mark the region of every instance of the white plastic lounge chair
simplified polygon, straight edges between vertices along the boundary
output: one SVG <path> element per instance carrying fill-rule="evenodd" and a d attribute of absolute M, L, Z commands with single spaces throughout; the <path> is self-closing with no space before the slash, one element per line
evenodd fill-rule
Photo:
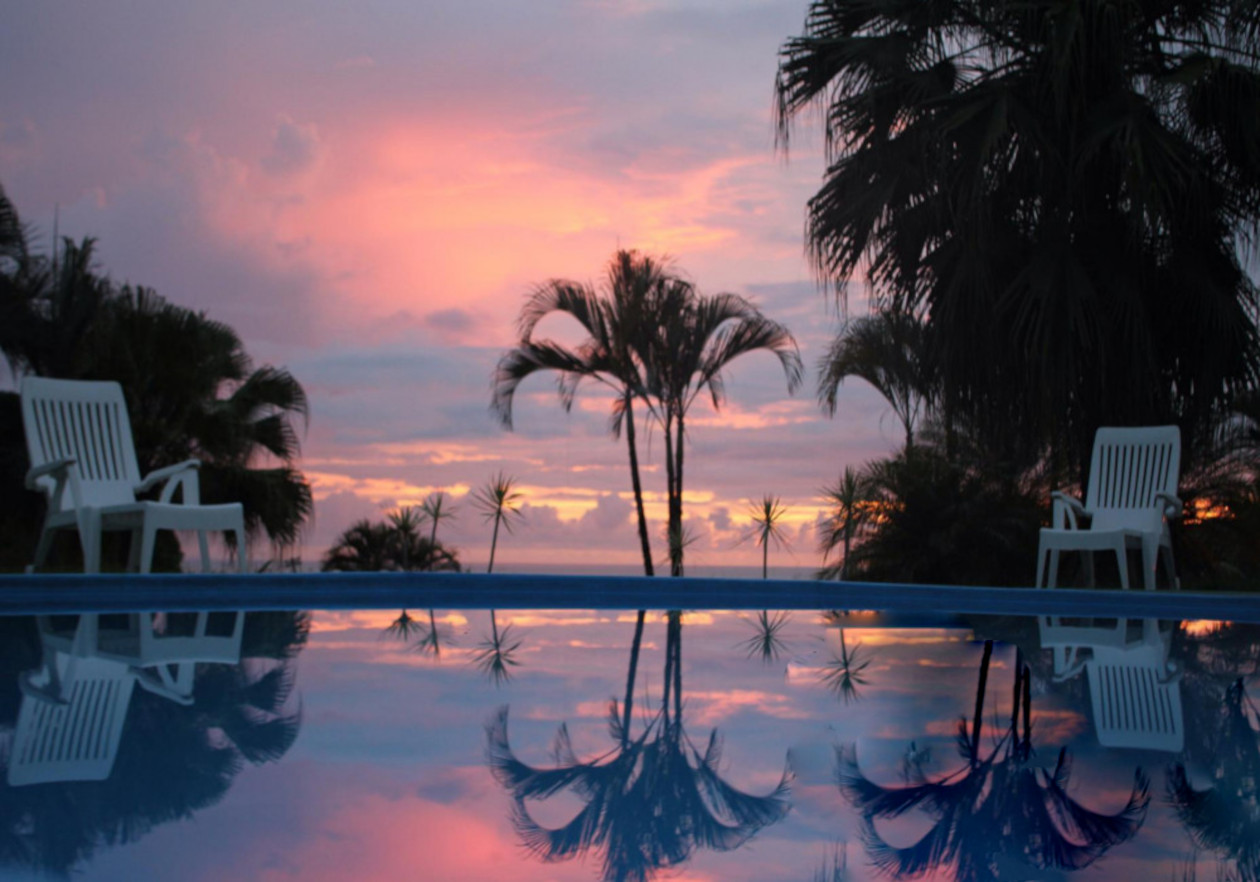
<path fill-rule="evenodd" d="M 1114 619 L 1076 618 L 1048 615 L 1038 616 L 1039 635 L 1041 647 L 1052 651 L 1054 682 L 1061 682 L 1079 675 L 1087 662 L 1094 658 L 1098 649 L 1124 649 L 1144 645 L 1158 647 L 1162 663 L 1167 663 L 1171 642 L 1171 631 L 1161 629 L 1157 619 Z"/>
<path fill-rule="evenodd" d="M 30 572 L 43 565 L 55 530 L 78 529 L 86 573 L 99 573 L 102 530 L 131 532 L 129 571 L 150 572 L 157 530 L 197 530 L 203 571 L 210 569 L 207 531 L 218 530 L 235 533 L 239 568 L 244 573 L 246 562 L 243 510 L 241 504 L 200 505 L 197 460 L 190 460 L 140 476 L 129 420 L 120 385 L 112 382 L 67 381 L 26 376 L 21 383 L 22 414 L 31 467 L 26 478 L 27 488 L 42 490 L 48 498 L 48 511 Z M 137 501 L 136 495 L 164 483 L 158 501 Z M 176 491 L 181 491 L 182 502 L 173 502 Z"/>
<path fill-rule="evenodd" d="M 1100 428 L 1096 434 L 1091 461 L 1088 490 L 1084 504 L 1064 493 L 1053 493 L 1052 527 L 1040 530 L 1036 586 L 1057 585 L 1060 551 L 1083 551 L 1087 581 L 1093 587 L 1093 552 L 1102 551 L 1115 552 L 1122 588 L 1129 589 L 1127 549 L 1138 548 L 1142 555 L 1144 588 L 1155 588 L 1157 561 L 1162 557 L 1170 584 L 1178 588 L 1167 519 L 1181 516 L 1182 500 L 1176 495 L 1180 460 L 1180 432 L 1176 426 L 1133 428 Z"/>

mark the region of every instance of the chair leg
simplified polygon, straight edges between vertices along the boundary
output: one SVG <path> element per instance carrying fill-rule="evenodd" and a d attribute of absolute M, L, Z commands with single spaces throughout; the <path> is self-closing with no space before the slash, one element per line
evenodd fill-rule
<path fill-rule="evenodd" d="M 1039 545 L 1037 563 L 1035 587 L 1040 588 L 1045 587 L 1044 579 L 1045 571 L 1045 561 L 1047 552 L 1043 545 Z"/>
<path fill-rule="evenodd" d="M 1156 586 L 1159 546 L 1158 540 L 1152 537 L 1143 536 L 1141 549 L 1144 573 L 1143 577 L 1145 590 L 1155 590 Z"/>
<path fill-rule="evenodd" d="M 1122 590 L 1128 590 L 1130 587 L 1126 545 L 1124 539 L 1120 538 L 1114 549 L 1116 555 Z"/>
<path fill-rule="evenodd" d="M 1056 548 L 1051 548 L 1048 553 L 1049 555 L 1049 569 L 1047 581 L 1047 586 L 1051 588 L 1057 587 L 1057 582 L 1060 560 L 1060 550 Z"/>
<path fill-rule="evenodd" d="M 26 568 L 27 573 L 32 573 L 43 566 L 51 547 L 54 531 L 46 527 L 41 532 L 34 555 L 33 563 Z"/>
<path fill-rule="evenodd" d="M 199 530 L 197 534 L 201 561 L 201 570 L 204 574 L 210 572 L 210 559 L 208 546 L 207 533 L 205 530 Z"/>
<path fill-rule="evenodd" d="M 90 574 L 98 574 L 100 570 L 101 544 L 101 532 L 100 517 L 94 509 L 86 508 L 81 512 L 79 526 L 81 547 L 83 551 L 84 565 L 84 572 Z"/>

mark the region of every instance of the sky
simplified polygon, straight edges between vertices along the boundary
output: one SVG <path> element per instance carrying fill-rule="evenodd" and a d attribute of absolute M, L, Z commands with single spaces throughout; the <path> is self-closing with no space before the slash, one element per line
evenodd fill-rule
<path fill-rule="evenodd" d="M 685 474 L 689 565 L 758 564 L 761 553 L 748 538 L 751 503 L 771 493 L 788 505 L 789 546 L 771 557 L 780 566 L 815 567 L 822 561 L 814 531 L 824 488 L 844 471 L 894 450 L 901 431 L 877 393 L 857 380 L 845 384 L 834 420 L 816 405 L 815 366 L 844 315 L 811 270 L 803 242 L 805 203 L 822 181 L 822 144 L 817 117 L 802 118 L 786 154 L 774 141 L 773 88 L 778 48 L 803 29 L 805 0 L 568 0 L 564 2 L 195 2 L 50 2 L 6 7 L 0 58 L 0 182 L 46 252 L 54 234 L 96 237 L 100 270 L 235 327 L 256 364 L 286 366 L 304 386 L 312 406 L 299 464 L 312 484 L 317 508 L 301 553 L 314 561 L 348 525 L 445 490 L 454 497 L 458 518 L 439 533 L 469 565 L 485 566 L 491 530 L 462 497 L 500 471 L 518 480 L 525 516 L 498 549 L 496 566 L 634 564 L 638 559 L 625 448 L 609 434 L 610 400 L 590 386 L 566 416 L 549 378 L 532 379 L 517 394 L 514 431 L 503 430 L 488 409 L 492 368 L 514 341 L 514 318 L 533 287 L 555 277 L 596 283 L 619 247 L 671 258 L 703 293 L 742 293 L 795 334 L 808 374 L 803 388 L 790 398 L 776 360 L 764 352 L 743 357 L 728 373 L 726 407 L 692 411 Z M 657 558 L 664 557 L 664 476 L 660 432 L 645 430 L 644 475 Z M 558 317 L 539 329 L 567 343 L 579 339 Z M 848 315 L 866 310 L 860 284 L 850 292 Z"/>

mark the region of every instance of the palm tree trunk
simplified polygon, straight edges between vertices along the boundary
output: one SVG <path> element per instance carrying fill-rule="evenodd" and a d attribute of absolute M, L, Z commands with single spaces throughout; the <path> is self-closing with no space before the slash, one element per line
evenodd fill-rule
<path fill-rule="evenodd" d="M 645 512 L 637 452 L 634 416 L 632 408 L 632 396 L 626 395 L 626 431 L 633 491 L 637 513 L 639 537 L 643 559 L 645 576 L 655 576 L 651 552 L 647 521 Z"/>
<path fill-rule="evenodd" d="M 497 513 L 495 518 L 494 529 L 492 535 L 492 543 L 487 573 L 492 573 L 493 569 L 497 539 L 501 518 L 501 513 Z"/>
<path fill-rule="evenodd" d="M 684 552 L 683 521 L 683 482 L 684 424 L 682 412 L 675 415 L 676 425 L 674 435 L 666 434 L 667 462 L 673 460 L 671 488 L 669 496 L 669 528 L 671 539 L 671 576 L 681 577 L 683 573 Z"/>
<path fill-rule="evenodd" d="M 762 543 L 763 547 L 763 581 L 768 577 L 768 546 L 769 536 L 763 535 L 763 539 Z"/>
<path fill-rule="evenodd" d="M 622 747 L 626 746 L 630 739 L 630 728 L 632 716 L 633 695 L 644 627 L 646 610 L 640 609 L 637 613 L 636 625 L 631 650 L 623 708 L 622 725 Z"/>
<path fill-rule="evenodd" d="M 674 417 L 667 412 L 664 421 L 663 429 L 667 478 L 667 537 L 669 545 L 671 576 L 681 576 L 681 525 L 675 514 L 674 500 L 677 494 L 677 482 L 673 440 Z"/>

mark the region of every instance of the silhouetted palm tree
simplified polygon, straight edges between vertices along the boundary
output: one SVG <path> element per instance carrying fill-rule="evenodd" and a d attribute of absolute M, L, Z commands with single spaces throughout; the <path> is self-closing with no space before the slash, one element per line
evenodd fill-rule
<path fill-rule="evenodd" d="M 362 519 L 343 532 L 327 552 L 321 565 L 322 571 L 414 571 L 418 570 L 459 571 L 460 566 L 456 552 L 439 545 L 433 546 L 427 537 L 417 535 L 414 523 L 409 523 L 404 515 L 401 519 L 402 527 L 392 522 L 376 522 Z"/>
<path fill-rule="evenodd" d="M 625 429 L 638 529 L 645 576 L 654 574 L 636 443 L 635 398 L 644 398 L 646 383 L 645 351 L 659 317 L 660 288 L 673 278 L 666 263 L 635 251 L 619 250 L 609 264 L 605 284 L 601 290 L 567 280 L 551 280 L 531 294 L 518 319 L 520 343 L 503 356 L 495 369 L 492 408 L 511 429 L 514 396 L 519 384 L 534 373 L 545 370 L 560 373 L 559 388 L 562 406 L 570 409 L 580 381 L 590 378 L 611 388 L 615 395 L 611 429 L 615 438 Z M 534 337 L 538 323 L 551 314 L 566 314 L 580 325 L 588 336 L 576 349 Z"/>
<path fill-rule="evenodd" d="M 884 307 L 869 315 L 848 322 L 819 364 L 819 398 L 828 415 L 835 415 L 839 387 L 847 377 L 855 376 L 866 381 L 886 399 L 903 428 L 907 446 L 913 446 L 916 428 L 934 398 L 933 375 L 928 363 L 922 324 L 914 315 Z"/>
<path fill-rule="evenodd" d="M 475 489 L 470 495 L 473 506 L 479 510 L 487 522 L 494 522 L 488 567 L 488 571 L 492 573 L 500 526 L 511 532 L 513 519 L 520 516 L 519 502 L 524 495 L 514 489 L 515 479 L 501 472 L 494 476 L 482 487 Z"/>
<path fill-rule="evenodd" d="M 636 738 L 630 731 L 633 678 L 628 682 L 623 715 L 614 700 L 609 707 L 609 731 L 616 745 L 608 752 L 587 762 L 577 759 L 565 726 L 561 726 L 554 745 L 557 767 L 549 769 L 534 768 L 516 759 L 508 740 L 506 707 L 488 728 L 489 760 L 496 777 L 514 796 L 513 823 L 527 848 L 544 861 L 568 860 L 595 848 L 603 854 L 602 878 L 608 882 L 646 882 L 658 869 L 679 866 L 699 847 L 729 851 L 787 814 L 787 775 L 772 793 L 756 797 L 731 787 L 719 776 L 720 741 L 715 730 L 703 751 L 694 746 L 683 730 L 681 715 L 681 612 L 668 612 L 664 688 L 661 706 Z M 585 805 L 572 820 L 558 828 L 544 827 L 529 814 L 527 800 L 545 799 L 564 791 L 573 792 Z M 640 616 L 631 655 L 631 671 L 635 671 L 642 632 Z"/>
<path fill-rule="evenodd" d="M 802 371 L 798 348 L 789 330 L 766 317 L 748 300 L 733 294 L 699 295 L 690 284 L 673 278 L 664 284 L 658 310 L 659 325 L 645 352 L 648 397 L 654 414 L 663 428 L 667 479 L 668 527 L 672 576 L 683 575 L 683 523 L 684 456 L 687 413 L 700 396 L 707 393 L 713 406 L 719 409 L 725 399 L 724 370 L 739 356 L 764 349 L 776 355 L 787 377 L 788 390 L 792 393 L 799 384 Z"/>
<path fill-rule="evenodd" d="M 781 502 L 778 497 L 766 494 L 759 503 L 753 506 L 751 514 L 753 526 L 750 534 L 763 549 L 763 579 L 768 578 L 768 553 L 770 544 L 774 543 L 777 547 L 787 545 L 787 538 L 783 528 L 782 521 L 788 510 Z"/>
<path fill-rule="evenodd" d="M 1017 654 L 1011 721 L 997 744 L 986 754 L 981 748 L 984 696 L 993 643 L 986 640 L 970 731 L 965 720 L 959 726 L 958 746 L 965 765 L 957 771 L 936 780 L 917 779 L 907 787 L 885 787 L 864 778 L 851 751 L 842 761 L 841 789 L 862 814 L 864 844 L 872 864 L 894 878 L 912 878 L 948 866 L 957 882 L 1002 879 L 1001 871 L 1011 865 L 1027 870 L 1076 870 L 1092 864 L 1114 846 L 1131 839 L 1143 823 L 1149 802 L 1148 781 L 1140 768 L 1136 770 L 1134 786 L 1125 807 L 1116 815 L 1104 815 L 1085 808 L 1067 793 L 1071 763 L 1064 747 L 1052 771 L 1032 765 L 1030 673 Z M 918 807 L 934 820 L 931 829 L 912 845 L 897 848 L 885 842 L 876 829 L 874 820 L 899 817 Z"/>
<path fill-rule="evenodd" d="M 1260 8 L 1252 3 L 1132 2 L 1119 9 L 1107 0 L 908 3 L 817 0 L 810 5 L 803 32 L 780 49 L 777 89 L 781 144 L 799 113 L 822 104 L 828 162 L 824 184 L 808 204 L 807 241 L 819 273 L 841 286 L 863 267 L 880 301 L 926 319 L 927 348 L 941 372 L 946 402 L 970 414 L 986 437 L 1006 436 L 1039 450 L 1048 442 L 1078 463 L 1087 460 L 1096 426 L 1180 423 L 1194 439 L 1216 406 L 1255 383 L 1260 356 L 1253 310 L 1255 291 L 1237 240 L 1253 238 L 1260 211 L 1260 169 L 1255 108 L 1260 92 Z M 1195 290 L 1193 309 L 1183 294 Z"/>
<path fill-rule="evenodd" d="M 873 498 L 874 490 L 868 481 L 849 465 L 836 484 L 822 489 L 830 512 L 819 526 L 820 545 L 824 558 L 824 565 L 816 576 L 821 579 L 846 579 L 849 574 L 849 561 L 853 540 L 861 535 L 877 514 L 877 503 Z M 842 556 L 838 564 L 827 565 L 827 556 L 839 546 L 842 550 Z"/>

